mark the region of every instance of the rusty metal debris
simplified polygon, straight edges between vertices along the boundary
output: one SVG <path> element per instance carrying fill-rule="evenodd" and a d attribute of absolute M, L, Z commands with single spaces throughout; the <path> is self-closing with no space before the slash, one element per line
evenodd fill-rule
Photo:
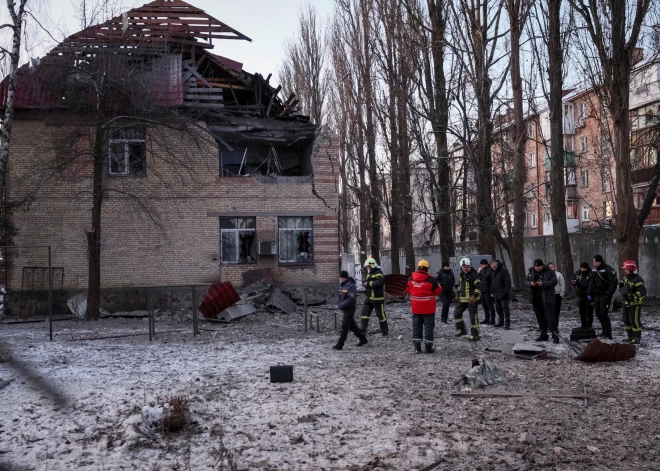
<path fill-rule="evenodd" d="M 290 313 L 295 312 L 296 308 L 296 303 L 293 302 L 289 296 L 280 290 L 281 289 L 275 288 L 273 292 L 267 305 L 274 307 L 286 313 Z"/>
<path fill-rule="evenodd" d="M 241 300 L 237 292 L 231 282 L 223 282 L 212 285 L 209 289 L 199 308 L 205 318 L 217 318 L 218 314 L 234 305 Z"/>
<path fill-rule="evenodd" d="M 583 352 L 576 357 L 574 360 L 586 362 L 616 362 L 629 360 L 635 358 L 636 354 L 636 346 L 632 344 L 620 344 L 618 343 L 610 344 L 602 342 L 597 339 L 592 339 L 587 345 Z"/>
<path fill-rule="evenodd" d="M 399 301 L 402 301 L 406 294 L 408 279 L 407 275 L 393 274 L 385 275 L 385 302 L 387 303 Z"/>

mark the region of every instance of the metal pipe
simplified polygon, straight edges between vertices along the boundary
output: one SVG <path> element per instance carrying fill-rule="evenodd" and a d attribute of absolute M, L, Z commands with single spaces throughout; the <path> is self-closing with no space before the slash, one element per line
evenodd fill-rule
<path fill-rule="evenodd" d="M 317 333 L 320 333 L 320 324 L 319 317 L 320 317 L 318 313 L 316 313 L 316 319 L 317 329 Z"/>
<path fill-rule="evenodd" d="M 148 312 L 149 318 L 148 316 L 149 334 L 149 342 L 153 341 L 152 320 L 152 289 L 149 289 L 147 293 L 148 295 L 147 303 L 148 305 Z"/>
<path fill-rule="evenodd" d="M 51 246 L 48 246 L 48 300 L 48 311 L 49 331 L 49 335 L 50 341 L 53 341 L 53 330 L 52 307 L 52 294 L 53 288 L 52 269 Z"/>
<path fill-rule="evenodd" d="M 307 294 L 308 293 L 304 292 L 304 316 L 305 332 L 307 332 L 308 328 L 308 319 L 307 300 Z"/>
<path fill-rule="evenodd" d="M 199 335 L 198 327 L 197 302 L 196 287 L 194 284 L 192 287 L 192 308 L 193 330 L 193 334 L 195 338 L 198 334 Z"/>

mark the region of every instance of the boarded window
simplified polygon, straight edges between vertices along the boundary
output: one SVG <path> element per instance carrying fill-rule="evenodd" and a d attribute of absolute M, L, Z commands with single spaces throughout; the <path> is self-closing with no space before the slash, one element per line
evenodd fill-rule
<path fill-rule="evenodd" d="M 108 155 L 109 175 L 116 176 L 142 176 L 146 174 L 146 141 L 144 128 L 127 127 L 112 131 L 108 143 Z"/>
<path fill-rule="evenodd" d="M 280 217 L 278 220 L 279 244 L 279 259 L 280 263 L 313 263 L 313 218 L 309 217 Z"/>
<path fill-rule="evenodd" d="M 220 218 L 221 246 L 221 259 L 222 263 L 231 264 L 246 264 L 257 263 L 256 218 Z"/>

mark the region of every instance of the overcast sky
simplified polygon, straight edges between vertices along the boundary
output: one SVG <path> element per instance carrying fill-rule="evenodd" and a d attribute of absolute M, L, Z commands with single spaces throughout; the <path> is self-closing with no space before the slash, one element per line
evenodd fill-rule
<path fill-rule="evenodd" d="M 206 11 L 210 15 L 214 17 L 251 38 L 253 42 L 229 40 L 214 42 L 214 52 L 243 63 L 245 70 L 251 73 L 258 72 L 265 76 L 271 73 L 276 74 L 283 56 L 283 47 L 286 39 L 295 32 L 299 10 L 304 4 L 306 0 L 186 0 L 191 4 Z M 55 38 L 60 39 L 81 29 L 77 5 L 83 0 L 42 0 L 38 16 Z M 310 0 L 316 8 L 320 21 L 329 18 L 333 8 L 333 0 Z M 121 12 L 150 2 L 143 0 L 122 0 Z M 33 43 L 31 57 L 39 56 L 46 52 L 38 44 Z M 95 0 L 87 0 L 89 4 Z M 48 48 L 52 41 L 48 41 Z"/>

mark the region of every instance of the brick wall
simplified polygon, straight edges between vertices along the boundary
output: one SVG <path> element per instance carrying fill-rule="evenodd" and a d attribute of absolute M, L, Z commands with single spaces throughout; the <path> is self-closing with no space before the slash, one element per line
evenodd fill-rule
<path fill-rule="evenodd" d="M 328 129 L 322 129 L 314 144 L 312 159 L 314 177 L 235 177 L 219 177 L 218 146 L 202 131 L 177 131 L 162 127 L 147 129 L 147 177 L 107 177 L 104 182 L 105 190 L 102 220 L 102 287 L 107 288 L 153 285 L 157 286 L 228 281 L 240 284 L 242 271 L 271 266 L 278 284 L 315 284 L 335 282 L 339 263 L 338 232 L 338 157 L 336 138 Z M 15 202 L 29 196 L 34 198 L 28 208 L 12 216 L 19 233 L 14 240 L 15 245 L 52 245 L 53 266 L 64 267 L 64 289 L 84 289 L 87 283 L 86 230 L 91 226 L 91 167 L 85 167 L 90 158 L 76 145 L 81 154 L 76 163 L 61 169 L 62 151 L 58 148 L 58 138 L 71 132 L 70 118 L 44 113 L 34 114 L 18 112 L 14 125 L 7 184 L 8 198 Z M 257 215 L 257 240 L 277 240 L 277 217 L 287 215 L 312 216 L 314 221 L 314 264 L 307 266 L 286 266 L 278 264 L 278 256 L 260 256 L 257 265 L 224 265 L 220 263 L 219 214 Z M 24 249 L 10 254 L 9 287 L 14 290 L 20 289 L 23 266 L 46 266 L 46 251 Z"/>

